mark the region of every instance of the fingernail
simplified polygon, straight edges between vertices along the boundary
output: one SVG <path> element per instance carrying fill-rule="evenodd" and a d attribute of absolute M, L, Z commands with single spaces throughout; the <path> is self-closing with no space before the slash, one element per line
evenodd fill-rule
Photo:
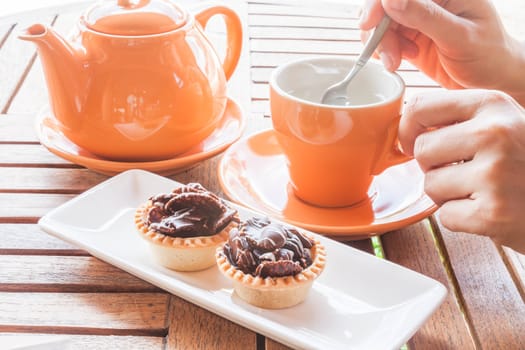
<path fill-rule="evenodd" d="M 388 2 L 388 7 L 394 10 L 398 11 L 402 11 L 406 9 L 408 4 L 408 0 L 391 0 L 389 1 Z"/>
<path fill-rule="evenodd" d="M 387 70 L 392 70 L 393 63 L 392 60 L 389 55 L 384 52 L 380 52 L 379 55 L 379 57 L 381 61 Z"/>

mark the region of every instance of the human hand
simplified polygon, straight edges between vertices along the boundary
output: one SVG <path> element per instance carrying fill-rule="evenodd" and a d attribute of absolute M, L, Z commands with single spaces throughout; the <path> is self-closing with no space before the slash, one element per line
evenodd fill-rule
<path fill-rule="evenodd" d="M 500 92 L 484 90 L 461 90 L 436 92 L 416 96 L 406 104 L 399 128 L 399 139 L 404 152 L 415 157 L 425 175 L 425 192 L 440 208 L 439 214 L 442 224 L 450 230 L 484 235 L 492 238 L 496 243 L 508 246 L 521 253 L 525 253 L 525 229 L 523 225 L 523 215 L 525 208 L 525 110 L 509 96 Z"/>
<path fill-rule="evenodd" d="M 405 58 L 445 88 L 484 88 L 504 91 L 525 105 L 525 83 L 518 71 L 525 69 L 525 48 L 516 40 L 506 33 L 495 9 L 489 0 L 466 1 L 462 0 L 365 0 L 360 25 L 363 30 L 370 30 L 376 26 L 385 12 L 395 21 L 385 35 L 378 49 L 379 54 L 386 67 L 393 71 L 399 67 L 401 59 Z"/>

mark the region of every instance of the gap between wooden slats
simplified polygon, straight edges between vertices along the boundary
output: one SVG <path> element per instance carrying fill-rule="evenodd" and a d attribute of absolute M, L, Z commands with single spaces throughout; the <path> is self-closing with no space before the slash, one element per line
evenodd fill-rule
<path fill-rule="evenodd" d="M 2 87 L 0 91 L 0 113 L 6 113 L 14 97 L 21 86 L 36 58 L 36 47 L 31 43 L 20 40 L 17 36 L 20 31 L 31 24 L 38 22 L 51 25 L 56 18 L 54 16 L 43 18 L 39 16 L 34 16 L 26 19 L 16 25 L 10 33 L 0 51 L 0 74 L 3 78 Z"/>
<path fill-rule="evenodd" d="M 471 326 L 468 319 L 464 318 L 460 293 L 458 293 L 455 281 L 448 275 L 448 271 L 444 268 L 443 261 L 447 262 L 447 256 L 442 257 L 439 242 L 435 242 L 432 230 L 429 221 L 425 220 L 402 229 L 391 232 L 381 236 L 382 245 L 385 256 L 388 260 L 424 274 L 439 281 L 449 290 L 444 302 L 414 336 L 408 343 L 416 349 L 424 349 L 443 348 L 449 346 L 460 349 L 475 349 L 478 342 L 471 333 Z M 450 338 L 455 339 L 454 344 L 449 344 Z"/>
<path fill-rule="evenodd" d="M 15 293 L 1 292 L 0 297 L 0 332 L 50 333 L 73 334 L 126 335 L 138 335 L 163 336 L 167 334 L 166 321 L 169 295 L 165 293 Z"/>
<path fill-rule="evenodd" d="M 80 166 L 71 163 L 51 153 L 40 144 L 36 136 L 35 127 L 35 115 L 14 115 L 8 114 L 6 115 L 0 115 L 0 167 L 51 167 L 74 168 L 80 168 Z"/>
<path fill-rule="evenodd" d="M 0 49 L 2 49 L 2 48 L 7 40 L 7 39 L 13 30 L 15 26 L 15 24 L 4 24 L 0 25 Z"/>
<path fill-rule="evenodd" d="M 3 107 L 3 113 L 11 113 L 30 114 L 34 117 L 48 101 L 47 87 L 44 81 L 44 76 L 40 61 L 35 52 L 35 58 L 26 68 L 25 74 L 20 78 L 18 88 L 12 92 L 9 104 Z M 71 29 L 78 20 L 79 12 L 76 12 L 59 15 L 53 24 L 53 28 L 61 34 L 67 36 Z M 17 41 L 18 50 L 26 50 L 31 49 L 35 51 L 35 45 L 29 42 L 25 42 L 15 38 Z M 38 21 L 38 17 L 33 20 Z M 0 50 L 2 55 L 4 50 Z"/>
<path fill-rule="evenodd" d="M 432 220 L 433 225 L 436 232 L 440 232 L 452 272 L 463 297 L 464 309 L 476 332 L 477 338 L 484 348 L 491 349 L 503 348 L 521 349 L 525 348 L 525 303 L 513 277 L 501 257 L 499 248 L 487 237 L 452 232 L 443 227 L 438 220 Z M 495 323 L 499 327 L 493 327 Z"/>
<path fill-rule="evenodd" d="M 525 303 L 525 255 L 516 252 L 509 248 L 503 247 L 502 246 L 500 254 L 505 258 L 504 260 L 507 266 L 512 273 L 511 274 L 518 288 L 522 298 Z"/>
<path fill-rule="evenodd" d="M 184 349 L 204 349 L 209 350 L 236 349 L 257 350 L 257 335 L 256 333 L 219 316 L 176 296 L 171 296 L 168 319 L 169 331 L 166 347 L 167 350 Z"/>

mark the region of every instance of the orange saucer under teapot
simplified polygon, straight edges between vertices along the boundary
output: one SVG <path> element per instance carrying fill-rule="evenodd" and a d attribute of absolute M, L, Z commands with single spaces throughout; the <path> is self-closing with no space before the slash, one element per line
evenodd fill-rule
<path fill-rule="evenodd" d="M 49 92 L 50 107 L 64 135 L 78 145 L 101 157 L 122 161 L 147 161 L 167 159 L 183 152 L 202 141 L 213 132 L 219 122 L 227 104 L 227 81 L 233 72 L 240 56 L 242 41 L 242 26 L 239 18 L 233 10 L 223 6 L 208 6 L 193 15 L 170 0 L 104 0 L 96 3 L 81 16 L 75 32 L 69 40 L 65 40 L 52 29 L 40 24 L 31 25 L 18 37 L 35 43 L 43 66 Z M 222 62 L 203 30 L 210 17 L 220 14 L 224 19 L 227 34 L 226 53 Z"/>

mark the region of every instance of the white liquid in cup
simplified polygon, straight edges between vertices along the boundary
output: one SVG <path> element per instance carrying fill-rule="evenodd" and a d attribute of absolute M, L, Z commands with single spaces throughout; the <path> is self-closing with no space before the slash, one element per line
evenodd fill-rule
<path fill-rule="evenodd" d="M 288 67 L 279 74 L 277 85 L 281 87 L 284 92 L 298 99 L 310 102 L 314 104 L 320 104 L 322 96 L 327 88 L 343 79 L 348 73 L 352 67 L 354 61 L 344 58 L 327 57 L 301 61 Z M 391 73 L 387 72 L 380 63 L 370 60 L 348 86 L 346 96 L 350 102 L 345 106 L 363 106 L 377 104 L 397 98 L 402 90 L 402 82 L 391 78 Z"/>
<path fill-rule="evenodd" d="M 368 91 L 364 89 L 351 89 L 354 91 L 347 91 L 346 97 L 347 101 L 343 106 L 356 106 L 374 104 L 379 103 L 386 100 L 388 98 L 384 94 L 377 92 Z M 298 89 L 293 89 L 286 92 L 291 95 L 303 100 L 314 102 L 320 102 L 324 90 L 320 90 L 317 85 L 308 86 L 302 87 Z"/>

